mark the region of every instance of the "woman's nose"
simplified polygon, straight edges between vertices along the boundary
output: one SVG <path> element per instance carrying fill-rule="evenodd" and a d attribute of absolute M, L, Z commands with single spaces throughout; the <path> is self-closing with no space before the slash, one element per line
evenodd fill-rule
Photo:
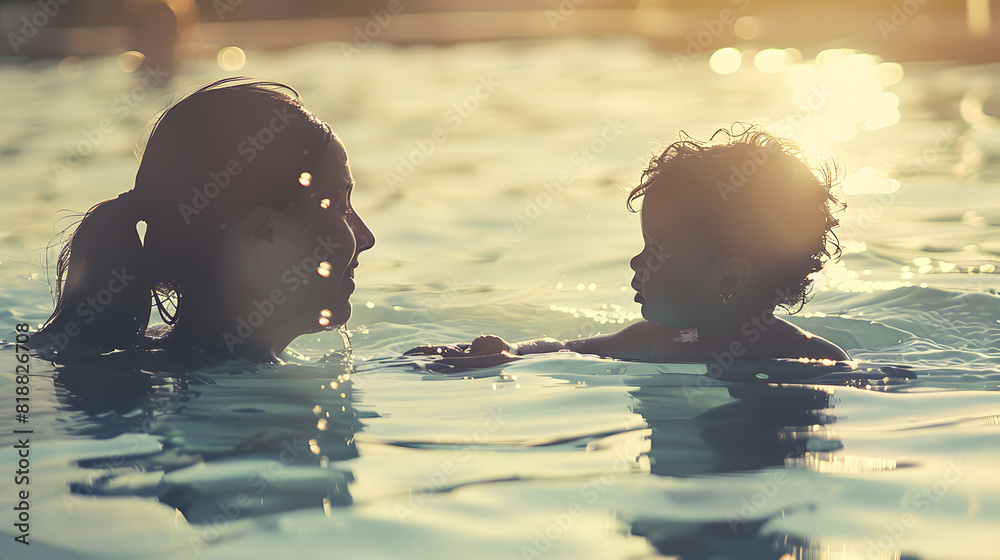
<path fill-rule="evenodd" d="M 359 253 L 372 248 L 375 243 L 375 237 L 372 231 L 363 220 L 356 213 L 354 214 L 356 221 L 352 226 L 357 242 L 357 252 Z"/>

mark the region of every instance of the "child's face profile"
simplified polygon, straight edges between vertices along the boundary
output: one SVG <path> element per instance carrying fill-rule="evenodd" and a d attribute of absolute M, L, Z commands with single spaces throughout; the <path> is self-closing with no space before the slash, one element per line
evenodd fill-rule
<path fill-rule="evenodd" d="M 644 196 L 641 214 L 642 231 L 644 242 L 644 249 L 629 262 L 635 273 L 631 286 L 637 291 L 635 299 L 640 304 L 643 317 L 648 321 L 676 328 L 691 328 L 703 322 L 706 312 L 719 303 L 717 288 L 710 279 L 719 256 L 708 248 L 704 235 L 685 213 L 681 204 L 670 204 L 667 196 L 650 189 Z"/>

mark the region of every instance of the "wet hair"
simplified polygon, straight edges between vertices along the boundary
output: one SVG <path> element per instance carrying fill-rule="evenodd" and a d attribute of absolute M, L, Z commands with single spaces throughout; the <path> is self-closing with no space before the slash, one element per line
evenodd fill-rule
<path fill-rule="evenodd" d="M 651 192 L 664 192 L 666 202 L 683 210 L 671 219 L 680 219 L 690 230 L 697 230 L 718 254 L 746 257 L 752 267 L 752 274 L 760 274 L 775 297 L 768 302 L 794 313 L 806 302 L 810 282 L 809 275 L 822 269 L 826 262 L 840 258 L 841 250 L 833 229 L 839 222 L 833 214 L 846 206 L 832 193 L 840 174 L 839 166 L 830 162 L 809 163 L 795 143 L 771 134 L 758 126 L 738 123 L 730 129 L 719 129 L 705 142 L 696 141 L 686 134 L 652 159 L 642 174 L 639 185 L 630 192 L 627 201 L 628 210 L 635 212 L 634 202 Z"/>
<path fill-rule="evenodd" d="M 209 297 L 221 288 L 223 229 L 241 219 L 251 208 L 263 204 L 287 215 L 303 216 L 311 192 L 298 183 L 303 172 L 313 172 L 333 136 L 329 126 L 304 108 L 295 89 L 276 82 L 249 82 L 244 78 L 231 78 L 206 85 L 170 107 L 157 119 L 142 154 L 133 189 L 93 206 L 84 216 L 61 252 L 56 267 L 56 309 L 34 338 L 43 346 L 90 348 L 103 352 L 131 347 L 146 330 L 154 300 L 166 323 L 185 321 L 184 296 Z M 161 301 L 171 295 L 176 306 L 172 315 Z M 141 220 L 147 224 L 144 240 L 140 240 L 137 225 Z"/>

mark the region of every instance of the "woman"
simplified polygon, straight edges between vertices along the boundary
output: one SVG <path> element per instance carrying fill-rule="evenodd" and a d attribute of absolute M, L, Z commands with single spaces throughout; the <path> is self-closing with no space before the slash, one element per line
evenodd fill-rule
<path fill-rule="evenodd" d="M 133 189 L 95 206 L 88 212 L 61 253 L 57 268 L 57 302 L 52 316 L 32 339 L 32 346 L 45 348 L 50 356 L 70 349 L 86 353 L 128 349 L 159 349 L 255 361 L 273 361 L 296 336 L 345 324 L 351 313 L 349 298 L 354 289 L 353 274 L 358 255 L 374 245 L 374 235 L 350 206 L 353 183 L 344 146 L 327 125 L 303 107 L 295 90 L 281 84 L 227 79 L 205 86 L 171 107 L 158 120 L 146 146 Z M 147 329 L 153 301 L 165 323 Z M 136 229 L 140 220 L 148 226 L 142 239 Z"/>

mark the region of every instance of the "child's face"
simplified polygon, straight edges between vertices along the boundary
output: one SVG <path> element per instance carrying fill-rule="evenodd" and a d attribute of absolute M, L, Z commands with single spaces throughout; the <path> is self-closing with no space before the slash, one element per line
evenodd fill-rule
<path fill-rule="evenodd" d="M 635 272 L 632 284 L 637 293 L 635 300 L 642 305 L 642 315 L 646 320 L 674 328 L 691 328 L 703 323 L 706 315 L 719 303 L 717 288 L 712 280 L 718 256 L 709 249 L 703 233 L 693 225 L 689 225 L 679 205 L 669 204 L 664 195 L 653 192 L 645 194 L 641 214 L 644 249 L 630 261 L 630 266 Z"/>

